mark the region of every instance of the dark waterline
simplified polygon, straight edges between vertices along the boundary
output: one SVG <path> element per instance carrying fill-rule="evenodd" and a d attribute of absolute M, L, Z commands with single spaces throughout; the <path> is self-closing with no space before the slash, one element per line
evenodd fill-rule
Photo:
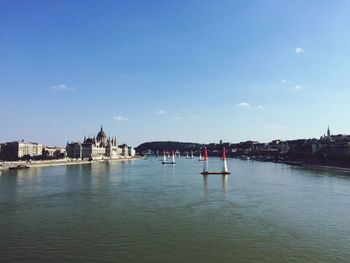
<path fill-rule="evenodd" d="M 350 262 L 350 174 L 338 171 L 324 171 L 271 163 L 261 163 L 228 159 L 228 166 L 232 173 L 228 178 L 217 175 L 206 177 L 201 176 L 202 163 L 195 160 L 179 159 L 176 166 L 161 166 L 157 158 L 119 163 L 37 168 L 7 172 L 0 176 L 0 262 L 24 262 L 44 261 L 57 262 L 95 261 L 116 262 L 228 262 Z M 212 158 L 210 165 L 212 169 L 220 169 L 220 160 Z"/>

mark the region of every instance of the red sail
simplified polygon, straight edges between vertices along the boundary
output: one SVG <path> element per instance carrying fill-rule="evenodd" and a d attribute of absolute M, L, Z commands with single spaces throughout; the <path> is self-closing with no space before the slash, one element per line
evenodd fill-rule
<path fill-rule="evenodd" d="M 208 148 L 204 147 L 204 160 L 208 160 L 208 154 L 207 149 Z"/>
<path fill-rule="evenodd" d="M 225 147 L 223 147 L 222 156 L 222 160 L 226 160 L 226 152 Z"/>

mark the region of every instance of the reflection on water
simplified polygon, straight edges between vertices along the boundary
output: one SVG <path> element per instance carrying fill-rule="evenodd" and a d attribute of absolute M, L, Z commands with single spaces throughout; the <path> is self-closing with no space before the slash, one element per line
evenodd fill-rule
<path fill-rule="evenodd" d="M 278 164 L 249 162 L 229 159 L 228 166 L 232 173 L 228 176 L 217 175 L 201 176 L 202 163 L 195 160 L 178 159 L 175 166 L 162 166 L 157 158 L 147 160 L 36 168 L 5 172 L 0 178 L 0 254 L 2 261 L 63 262 L 94 261 L 147 262 L 181 262 L 190 260 L 200 262 L 278 262 L 282 261 L 311 262 L 349 262 L 350 230 L 348 226 L 350 215 L 350 177 L 339 171 L 320 171 Z M 213 169 L 220 169 L 220 159 L 212 158 L 210 164 Z"/>
<path fill-rule="evenodd" d="M 222 175 L 222 187 L 225 197 L 227 197 L 227 179 L 228 175 Z"/>
<path fill-rule="evenodd" d="M 207 201 L 209 196 L 208 187 L 208 175 L 203 175 L 204 189 L 204 196 L 206 201 Z"/>
<path fill-rule="evenodd" d="M 222 191 L 224 195 L 225 199 L 227 197 L 228 191 L 227 180 L 228 182 L 228 175 L 213 175 L 210 177 L 215 177 L 215 180 L 219 180 L 220 176 L 221 177 L 222 187 Z M 209 198 L 209 186 L 208 179 L 209 175 L 202 175 L 203 179 L 203 183 L 204 195 L 206 202 Z M 216 183 L 214 183 L 213 185 L 215 188 L 216 184 Z"/>

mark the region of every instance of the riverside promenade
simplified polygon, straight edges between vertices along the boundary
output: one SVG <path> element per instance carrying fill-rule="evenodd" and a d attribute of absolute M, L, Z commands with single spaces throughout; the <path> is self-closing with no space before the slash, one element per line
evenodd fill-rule
<path fill-rule="evenodd" d="M 142 157 L 137 156 L 135 157 L 129 157 L 114 159 L 105 159 L 89 161 L 89 160 L 64 159 L 50 160 L 27 161 L 11 161 L 9 162 L 7 161 L 0 163 L 0 171 L 19 166 L 19 165 L 26 166 L 29 168 L 34 167 L 45 167 L 54 166 L 69 165 L 90 164 L 94 163 L 113 162 L 118 162 L 143 159 L 142 158 Z"/>

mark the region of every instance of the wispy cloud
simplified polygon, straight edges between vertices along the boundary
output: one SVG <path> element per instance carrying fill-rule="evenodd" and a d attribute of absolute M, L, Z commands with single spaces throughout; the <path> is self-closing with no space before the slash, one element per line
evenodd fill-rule
<path fill-rule="evenodd" d="M 121 115 L 117 116 L 114 116 L 113 119 L 117 121 L 127 121 L 130 119 L 120 116 Z"/>
<path fill-rule="evenodd" d="M 288 80 L 281 80 L 282 85 L 283 85 L 287 88 L 294 91 L 300 91 L 306 88 L 302 85 L 293 83 L 292 81 Z"/>
<path fill-rule="evenodd" d="M 75 89 L 75 87 L 66 85 L 67 84 L 61 84 L 59 85 L 51 86 L 50 89 L 57 91 L 70 91 Z"/>
<path fill-rule="evenodd" d="M 304 89 L 304 87 L 300 85 L 295 85 L 295 86 L 291 88 L 295 91 L 299 91 Z"/>
<path fill-rule="evenodd" d="M 183 120 L 183 118 L 178 116 L 174 117 L 175 120 L 180 120 L 178 121 Z"/>
<path fill-rule="evenodd" d="M 162 114 L 164 114 L 167 113 L 163 110 L 159 110 L 154 113 L 160 115 Z"/>
<path fill-rule="evenodd" d="M 239 108 L 250 108 L 251 106 L 249 103 L 245 102 L 241 102 L 235 105 L 235 106 Z"/>
<path fill-rule="evenodd" d="M 197 119 L 201 117 L 198 115 L 192 115 L 191 114 L 190 119 Z"/>
<path fill-rule="evenodd" d="M 254 106 L 246 102 L 241 102 L 237 104 L 236 103 L 235 107 L 243 109 L 263 109 L 266 108 L 262 105 Z"/>
<path fill-rule="evenodd" d="M 293 81 L 283 79 L 282 81 L 281 79 L 281 83 L 284 85 L 293 83 L 291 82 Z"/>
<path fill-rule="evenodd" d="M 297 54 L 300 54 L 304 52 L 304 49 L 300 47 L 297 47 L 295 51 Z"/>

